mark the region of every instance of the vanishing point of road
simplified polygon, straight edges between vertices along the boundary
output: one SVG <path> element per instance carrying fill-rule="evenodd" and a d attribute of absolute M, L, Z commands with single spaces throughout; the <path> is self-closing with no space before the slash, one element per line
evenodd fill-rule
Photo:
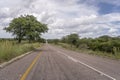
<path fill-rule="evenodd" d="M 120 80 L 120 61 L 103 58 L 91 55 L 85 54 L 80 53 L 69 50 L 64 49 L 60 47 L 54 46 L 49 44 L 45 44 L 42 48 L 36 50 L 30 54 L 26 56 L 21 59 L 14 62 L 2 69 L 0 69 L 0 80 Z"/>

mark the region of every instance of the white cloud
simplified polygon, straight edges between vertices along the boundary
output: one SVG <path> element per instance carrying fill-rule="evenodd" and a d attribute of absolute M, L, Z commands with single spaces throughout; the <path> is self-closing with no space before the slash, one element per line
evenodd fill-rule
<path fill-rule="evenodd" d="M 6 34 L 5 31 L 1 30 L 4 27 L 6 27 L 12 18 L 19 16 L 23 14 L 32 14 L 37 17 L 38 20 L 44 23 L 48 24 L 49 29 L 48 33 L 44 34 L 43 37 L 48 38 L 59 38 L 68 34 L 73 33 L 78 33 L 80 36 L 85 37 L 95 37 L 106 34 L 111 35 L 112 33 L 117 34 L 119 33 L 118 27 L 120 26 L 112 23 L 113 22 L 120 21 L 120 13 L 113 13 L 104 15 L 100 15 L 98 12 L 99 8 L 94 5 L 89 5 L 92 4 L 97 3 L 96 0 L 87 0 L 84 2 L 82 2 L 82 0 L 43 0 L 5 0 L 1 0 L 0 3 L 0 22 L 1 20 L 0 27 L 0 31 L 2 35 L 0 35 L 1 38 L 1 36 Z M 105 0 L 104 2 L 108 2 L 109 1 Z M 7 4 L 2 4 L 5 3 Z"/>

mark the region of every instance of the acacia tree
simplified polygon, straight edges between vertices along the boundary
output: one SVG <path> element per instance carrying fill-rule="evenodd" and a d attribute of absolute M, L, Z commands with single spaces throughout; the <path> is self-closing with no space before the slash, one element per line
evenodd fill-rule
<path fill-rule="evenodd" d="M 5 28 L 6 31 L 11 33 L 16 36 L 16 37 L 18 41 L 18 43 L 21 43 L 21 40 L 24 38 L 28 39 L 30 43 L 32 41 L 30 40 L 35 40 L 40 38 L 42 32 L 43 33 L 44 33 L 48 31 L 48 28 L 46 24 L 43 24 L 36 19 L 37 18 L 32 15 L 23 15 L 25 16 L 21 16 L 17 18 L 14 18 L 9 25 L 10 26 Z"/>
<path fill-rule="evenodd" d="M 25 36 L 29 41 L 30 42 L 33 40 L 38 40 L 40 37 L 42 32 L 43 33 L 47 32 L 48 29 L 46 24 L 43 24 L 38 21 L 37 20 L 34 16 L 30 15 L 27 15 L 25 18 L 26 24 L 25 25 L 26 31 L 25 32 Z"/>

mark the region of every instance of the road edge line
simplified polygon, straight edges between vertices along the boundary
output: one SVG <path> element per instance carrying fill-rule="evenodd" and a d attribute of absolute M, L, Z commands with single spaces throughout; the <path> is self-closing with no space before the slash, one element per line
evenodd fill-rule
<path fill-rule="evenodd" d="M 95 68 L 84 63 L 79 60 L 77 60 L 74 58 L 60 51 L 57 51 L 57 52 L 62 54 L 66 56 L 67 57 L 73 61 L 73 59 L 76 60 L 76 62 L 78 62 L 83 65 L 99 73 L 102 75 L 103 75 L 113 80 L 117 80 L 116 79 L 109 75 L 108 75 L 105 73 Z M 71 58 L 72 58 L 72 59 L 71 59 Z"/>
<path fill-rule="evenodd" d="M 10 60 L 6 62 L 1 63 L 0 65 L 0 69 L 1 69 L 14 62 L 28 55 L 29 54 L 30 54 L 35 50 L 31 50 L 31 51 L 25 53 L 14 58 L 13 58 Z M 36 48 L 34 49 L 38 49 L 40 48 Z"/>

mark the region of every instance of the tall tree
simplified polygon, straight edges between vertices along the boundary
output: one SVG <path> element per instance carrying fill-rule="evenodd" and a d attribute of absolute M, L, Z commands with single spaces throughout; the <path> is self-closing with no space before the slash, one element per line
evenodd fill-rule
<path fill-rule="evenodd" d="M 36 19 L 37 18 L 32 15 L 23 15 L 25 16 L 21 16 L 17 18 L 14 18 L 9 25 L 10 26 L 5 28 L 6 31 L 11 33 L 17 37 L 15 38 L 17 38 L 19 43 L 21 43 L 21 41 L 23 38 L 27 38 L 29 41 L 30 43 L 31 40 L 35 40 L 40 38 L 42 32 L 43 33 L 44 33 L 48 31 L 48 28 L 46 24 L 43 24 Z"/>

